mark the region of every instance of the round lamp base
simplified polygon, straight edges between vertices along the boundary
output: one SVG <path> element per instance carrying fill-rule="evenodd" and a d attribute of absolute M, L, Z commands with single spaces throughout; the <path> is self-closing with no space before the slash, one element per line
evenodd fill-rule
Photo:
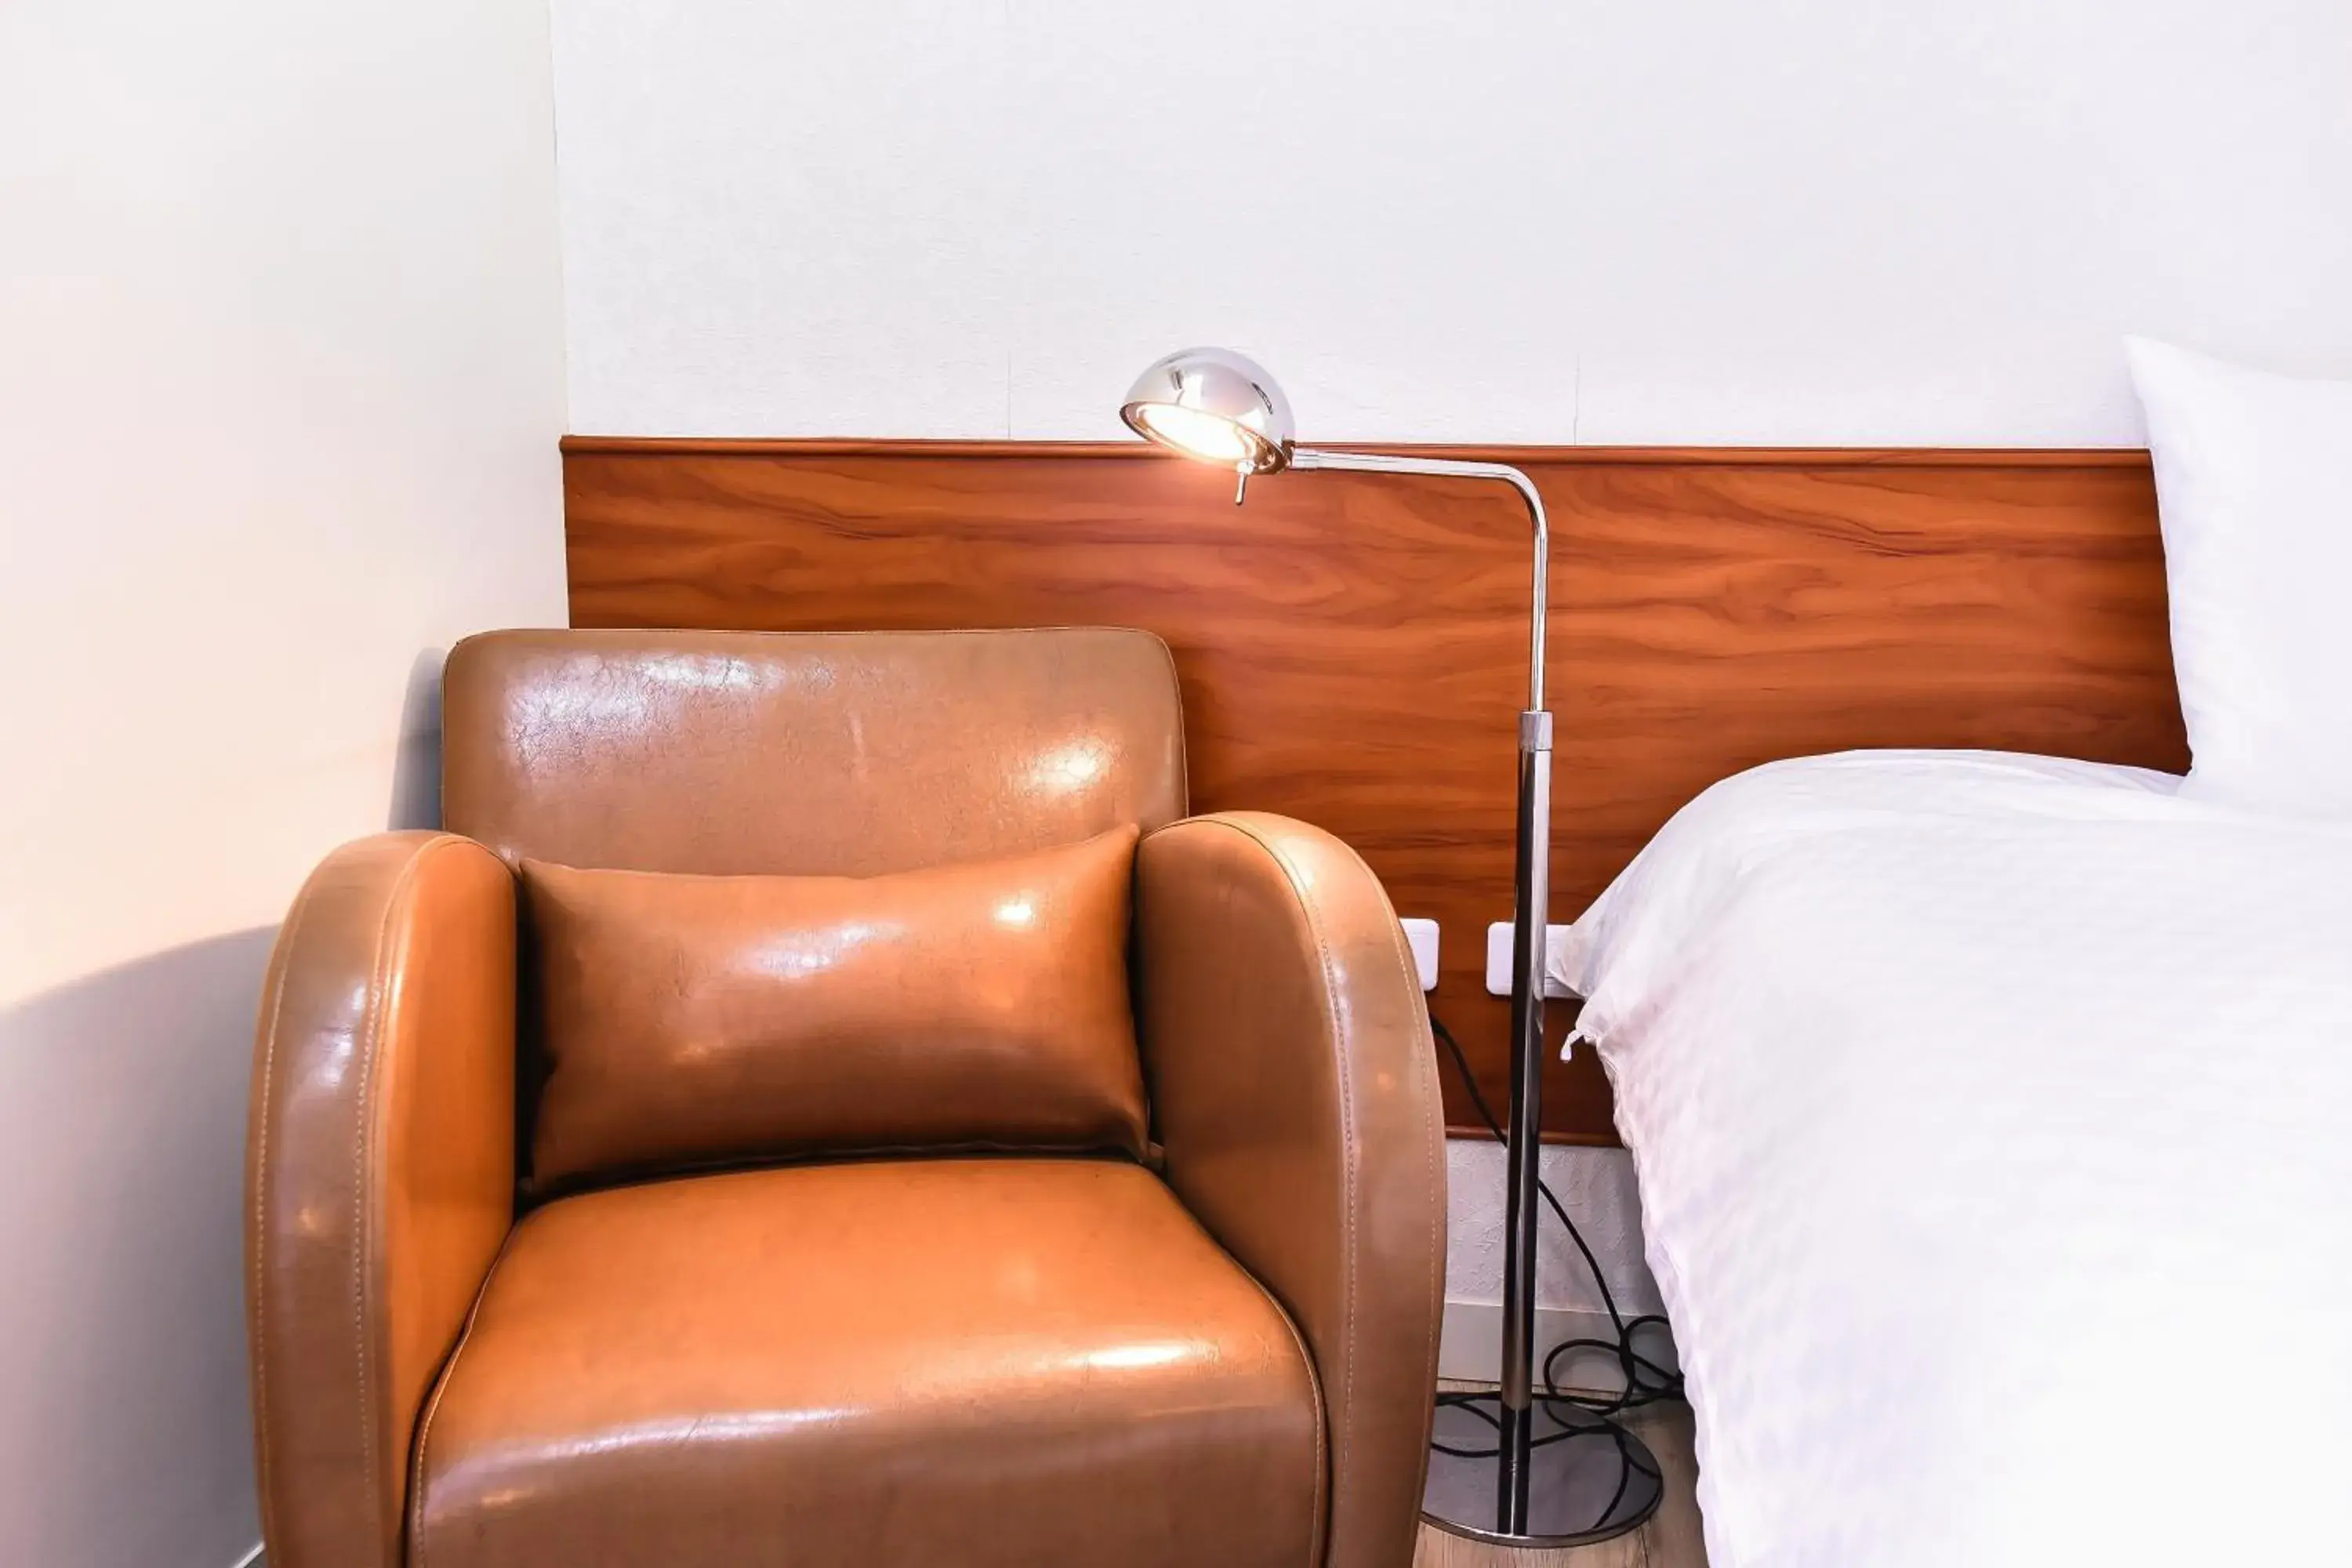
<path fill-rule="evenodd" d="M 1426 1523 L 1457 1535 L 1513 1548 L 1557 1548 L 1601 1542 L 1635 1530 L 1656 1511 L 1663 1491 L 1661 1467 L 1646 1447 L 1630 1433 L 1565 1403 L 1538 1398 L 1529 1465 L 1528 1510 L 1524 1530 L 1507 1529 L 1498 1511 L 1500 1403 L 1496 1394 L 1440 1394 L 1422 1513 Z"/>

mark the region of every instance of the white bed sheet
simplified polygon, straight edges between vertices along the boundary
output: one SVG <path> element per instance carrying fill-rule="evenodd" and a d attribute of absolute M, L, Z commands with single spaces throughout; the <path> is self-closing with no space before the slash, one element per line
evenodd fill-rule
<path fill-rule="evenodd" d="M 1607 1066 L 1640 1183 L 1649 1258 L 1666 1299 L 1695 1411 L 1710 1567 L 2352 1563 L 2352 825 L 2290 824 L 2175 798 L 2168 775 L 2018 755 L 1858 752 L 1772 765 L 1725 781 L 1684 810 L 1581 920 L 1552 966 L 1588 1003 L 1580 1025 Z"/>

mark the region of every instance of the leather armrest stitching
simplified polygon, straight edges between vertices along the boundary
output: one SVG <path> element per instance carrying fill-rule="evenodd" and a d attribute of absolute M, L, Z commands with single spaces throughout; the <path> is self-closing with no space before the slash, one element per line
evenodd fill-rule
<path fill-rule="evenodd" d="M 262 1083 L 256 1150 L 252 1218 L 256 1241 L 247 1266 L 251 1275 L 247 1288 L 254 1312 L 266 1312 L 265 1283 L 267 1271 L 264 1251 L 268 1246 L 268 1213 L 269 1135 L 273 1119 L 276 1055 L 288 979 L 287 966 L 279 966 L 275 978 L 269 1023 L 263 1044 Z M 273 1496 L 269 1479 L 274 1470 L 268 1372 L 268 1333 L 252 1335 L 258 1510 L 265 1541 L 275 1540 Z M 289 914 L 282 936 L 290 956 L 315 893 L 306 884 Z"/>
<path fill-rule="evenodd" d="M 367 1327 L 367 1286 L 380 1250 L 368 1178 L 380 1141 L 375 1125 L 383 1027 L 389 1004 L 392 933 L 396 918 L 405 907 L 419 865 L 444 838 L 429 840 L 404 862 L 387 895 L 373 946 L 369 992 L 361 1026 L 360 1100 L 354 1115 L 352 1286 L 358 1409 L 373 1538 L 381 1542 L 384 1531 L 381 1476 L 376 1450 L 377 1401 L 373 1396 L 372 1339 Z"/>
<path fill-rule="evenodd" d="M 1279 869 L 1312 934 L 1324 983 L 1319 999 L 1331 1038 L 1340 1047 L 1334 1053 L 1339 1079 L 1343 1157 L 1341 1202 L 1343 1227 L 1342 1305 L 1345 1364 L 1340 1379 L 1346 1414 L 1332 1435 L 1330 1469 L 1334 1485 L 1351 1456 L 1355 1379 L 1359 1247 L 1356 1227 L 1359 1152 L 1350 1054 L 1331 999 L 1337 988 L 1328 940 L 1320 910 L 1301 882 L 1292 863 L 1264 834 L 1229 818 L 1206 819 L 1235 832 L 1257 846 Z"/>
<path fill-rule="evenodd" d="M 1355 1302 L 1360 1263 L 1355 1227 L 1355 1195 L 1359 1187 L 1360 1153 L 1352 1093 L 1352 1059 L 1329 1002 L 1338 990 L 1325 921 L 1318 902 L 1303 886 L 1288 858 L 1264 834 L 1226 817 L 1187 819 L 1215 822 L 1255 842 L 1279 868 L 1314 936 L 1325 981 L 1322 1001 L 1333 1039 L 1342 1047 L 1336 1052 L 1343 1117 L 1345 1240 L 1344 1255 L 1343 1312 L 1347 1327 L 1347 1366 L 1342 1385 L 1349 1417 L 1334 1438 L 1332 1471 L 1335 1482 L 1352 1449 L 1354 1367 L 1358 1355 Z M 1444 1219 L 1440 1210 L 1432 1207 L 1429 1254 L 1433 1262 L 1429 1286 L 1433 1296 L 1443 1289 Z M 1391 912 L 1391 948 L 1404 983 L 1418 986 L 1410 949 Z M 1430 1321 L 1423 1354 L 1433 1376 L 1442 1313 Z M 1433 1157 L 1424 1147 L 1424 1181 L 1433 1184 L 1439 1179 Z M 1428 1052 L 1421 1059 L 1429 1066 Z"/>
<path fill-rule="evenodd" d="M 377 1184 L 370 1182 L 383 1142 L 377 1121 L 381 1110 L 380 1079 L 383 1059 L 383 1035 L 392 996 L 391 973 L 394 954 L 392 934 L 397 920 L 408 907 L 424 862 L 448 847 L 472 843 L 460 836 L 444 833 L 424 841 L 402 865 L 387 894 L 376 937 L 367 1007 L 362 1025 L 361 1098 L 357 1110 L 353 1155 L 352 1304 L 363 1461 L 369 1480 L 369 1507 L 378 1542 L 383 1538 L 383 1487 L 376 1439 L 381 1415 L 380 1391 L 371 1371 L 376 1357 L 367 1325 L 367 1289 L 382 1261 L 382 1237 L 378 1235 L 380 1205 L 373 1201 Z"/>
<path fill-rule="evenodd" d="M 1445 1206 L 1441 1203 L 1431 1207 L 1428 1256 L 1432 1262 L 1426 1288 L 1439 1309 L 1430 1319 L 1424 1341 L 1424 1358 L 1430 1386 L 1433 1392 L 1442 1331 L 1444 1282 L 1447 1245 Z M 1440 1191 L 1444 1141 L 1440 1094 L 1433 1092 L 1423 1097 L 1424 1161 L 1424 1191 Z M 1420 994 L 1418 964 L 1391 905 L 1391 947 L 1402 979 L 1417 998 Z M 1422 1071 L 1434 1079 L 1434 1041 L 1427 1028 L 1425 1002 L 1421 1008 L 1424 1022 L 1421 1049 L 1414 1058 Z M 1424 1447 L 1422 1459 L 1425 1483 L 1427 1451 Z"/>
<path fill-rule="evenodd" d="M 1416 1057 L 1432 1092 L 1423 1097 L 1425 1191 L 1442 1191 L 1444 1141 L 1441 1088 L 1435 1081 L 1435 1042 L 1428 1027 L 1425 1000 L 1420 1008 L 1423 1022 L 1422 1047 Z M 1424 1352 L 1431 1388 L 1434 1390 L 1442 1332 L 1444 1276 L 1448 1247 L 1446 1205 L 1442 1202 L 1431 1206 L 1428 1291 L 1437 1307 L 1429 1322 Z M 1402 974 L 1416 996 L 1420 995 L 1418 965 L 1391 906 L 1391 946 Z M 1427 1449 L 1423 1456 L 1425 1482 Z"/>

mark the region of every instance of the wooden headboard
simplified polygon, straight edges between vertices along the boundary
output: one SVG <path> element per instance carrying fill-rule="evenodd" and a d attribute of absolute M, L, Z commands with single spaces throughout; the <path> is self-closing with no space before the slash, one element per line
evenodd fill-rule
<path fill-rule="evenodd" d="M 1527 522 L 1507 489 L 1468 482 L 1318 472 L 1259 481 L 1236 510 L 1229 478 L 1130 444 L 635 441 L 576 437 L 564 444 L 570 584 L 574 625 L 778 629 L 1112 623 L 1152 628 L 1173 647 L 1184 689 L 1195 809 L 1249 806 L 1324 825 L 1364 854 L 1402 912 L 1443 922 L 1443 972 L 1431 1005 L 1461 1038 L 1498 1105 L 1506 1077 L 1507 1005 L 1483 987 L 1484 929 L 1510 916 L 1515 719 L 1524 685 Z M 1553 521 L 1550 699 L 1556 720 L 1554 919 L 1573 919 L 1673 811 L 1712 781 L 1766 760 L 1860 746 L 1991 747 L 2181 769 L 2188 759 L 2171 673 L 2152 479 L 2144 452 L 1782 451 L 1446 447 L 1430 450 L 1521 464 L 1538 482 Z M 1545 1126 L 1559 1139 L 1611 1141 L 1606 1086 L 1589 1052 L 1548 1078 Z M 1475 1121 L 1449 1080 L 1449 1120 Z"/>

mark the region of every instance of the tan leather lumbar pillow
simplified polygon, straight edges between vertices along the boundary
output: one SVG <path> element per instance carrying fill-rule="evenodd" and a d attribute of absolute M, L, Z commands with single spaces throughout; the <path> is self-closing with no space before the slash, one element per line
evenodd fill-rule
<path fill-rule="evenodd" d="M 534 1131 L 534 1180 L 544 1183 L 789 1154 L 933 1148 L 1142 1149 L 1144 1097 L 1125 968 L 1136 830 L 1130 826 L 1078 844 L 1014 857 L 871 878 L 689 876 L 522 864 L 549 1070 Z"/>

